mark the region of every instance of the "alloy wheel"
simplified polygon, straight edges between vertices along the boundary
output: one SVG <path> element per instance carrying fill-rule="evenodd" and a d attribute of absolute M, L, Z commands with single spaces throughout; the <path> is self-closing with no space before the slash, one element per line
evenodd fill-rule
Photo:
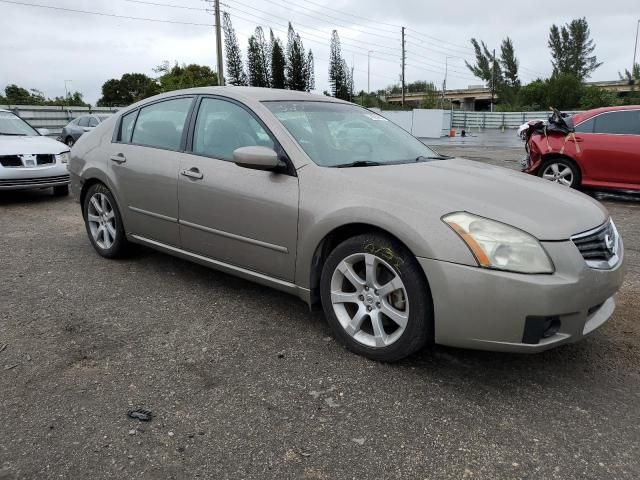
<path fill-rule="evenodd" d="M 555 183 L 558 183 L 569 187 L 573 185 L 574 179 L 574 173 L 572 169 L 567 165 L 563 163 L 550 163 L 546 168 L 543 173 L 542 178 L 546 179 Z"/>
<path fill-rule="evenodd" d="M 72 148 L 74 144 L 74 141 L 71 137 L 67 139 L 66 144 L 69 148 Z"/>
<path fill-rule="evenodd" d="M 342 260 L 334 270 L 331 280 L 331 301 L 336 316 L 344 331 L 356 341 L 366 346 L 374 348 L 386 347 L 397 341 L 406 329 L 409 317 L 409 300 L 404 283 L 392 266 L 383 259 L 371 253 L 356 253 Z"/>
<path fill-rule="evenodd" d="M 116 222 L 114 209 L 106 195 L 102 193 L 96 192 L 90 199 L 87 210 L 87 219 L 92 237 L 96 244 L 102 249 L 107 250 L 111 248 L 116 238 Z"/>

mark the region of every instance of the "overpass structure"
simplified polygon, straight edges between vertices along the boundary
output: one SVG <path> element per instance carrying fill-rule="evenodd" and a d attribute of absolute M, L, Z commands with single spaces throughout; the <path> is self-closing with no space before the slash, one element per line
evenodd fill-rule
<path fill-rule="evenodd" d="M 475 111 L 486 111 L 490 109 L 492 95 L 491 94 L 491 89 L 482 85 L 472 85 L 465 89 L 461 89 L 447 90 L 444 95 L 445 101 L 445 105 L 450 105 L 454 110 Z M 616 81 L 587 82 L 586 85 L 597 86 L 622 96 L 627 94 L 639 86 L 629 84 L 628 80 L 619 80 Z M 405 104 L 418 106 L 425 98 L 426 94 L 424 93 L 405 93 Z M 386 96 L 386 102 L 400 104 L 402 100 L 401 94 L 394 94 Z M 441 98 L 441 92 L 438 97 Z"/>

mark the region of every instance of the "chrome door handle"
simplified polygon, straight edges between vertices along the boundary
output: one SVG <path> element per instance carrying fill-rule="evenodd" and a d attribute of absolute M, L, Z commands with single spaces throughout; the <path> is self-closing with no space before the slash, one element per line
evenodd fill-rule
<path fill-rule="evenodd" d="M 110 158 L 111 162 L 112 161 L 119 164 L 126 162 L 126 158 L 123 154 L 119 153 L 121 154 L 113 155 Z"/>
<path fill-rule="evenodd" d="M 183 170 L 179 173 L 184 176 L 195 179 L 203 179 L 203 174 L 195 167 L 188 170 Z"/>

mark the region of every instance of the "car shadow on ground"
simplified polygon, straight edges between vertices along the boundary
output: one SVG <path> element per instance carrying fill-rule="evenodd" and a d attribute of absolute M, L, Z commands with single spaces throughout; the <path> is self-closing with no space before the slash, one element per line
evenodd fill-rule
<path fill-rule="evenodd" d="M 28 190 L 8 190 L 4 191 L 0 190 L 0 206 L 6 206 L 24 204 L 30 204 L 65 201 L 68 197 L 57 197 L 53 195 L 53 188 L 44 188 L 46 189 Z"/>
<path fill-rule="evenodd" d="M 586 379 L 587 383 L 602 383 L 616 368 L 618 352 L 612 342 L 616 340 L 598 331 L 589 337 L 575 344 L 564 345 L 551 350 L 535 354 L 518 354 L 461 349 L 436 345 L 430 346 L 402 361 L 390 365 L 371 361 L 372 368 L 395 369 L 412 378 L 412 373 L 445 382 L 451 379 L 456 383 L 463 379 L 468 382 L 504 389 L 521 388 L 525 383 L 557 385 Z M 292 312 L 290 316 L 280 316 L 279 321 L 292 323 L 275 333 L 302 328 L 317 337 L 308 341 L 324 345 L 330 335 L 335 345 L 330 354 L 340 356 L 346 362 L 357 357 L 337 343 L 321 309 L 311 311 L 305 303 L 291 295 L 264 287 L 258 284 L 157 252 L 146 247 L 139 247 L 131 261 L 144 264 L 155 263 L 158 270 L 174 270 L 183 282 L 201 285 L 223 286 L 241 302 L 243 297 L 256 303 L 267 302 L 278 306 L 278 310 Z M 287 339 L 283 337 L 281 345 L 286 346 Z"/>

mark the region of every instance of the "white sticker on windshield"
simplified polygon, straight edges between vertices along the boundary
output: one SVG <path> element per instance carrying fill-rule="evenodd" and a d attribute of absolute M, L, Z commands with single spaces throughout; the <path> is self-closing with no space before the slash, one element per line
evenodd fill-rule
<path fill-rule="evenodd" d="M 375 121 L 382 121 L 386 122 L 389 120 L 381 116 L 372 114 L 362 114 L 365 116 Z"/>

